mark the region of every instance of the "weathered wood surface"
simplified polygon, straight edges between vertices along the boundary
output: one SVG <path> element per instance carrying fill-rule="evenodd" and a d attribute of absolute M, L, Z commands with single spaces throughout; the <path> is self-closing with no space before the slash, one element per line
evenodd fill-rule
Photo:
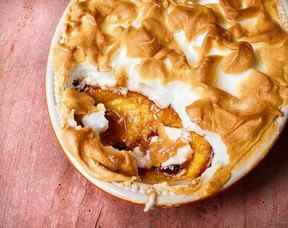
<path fill-rule="evenodd" d="M 0 0 L 0 130 L 0 227 L 36 227 L 103 227 L 107 228 L 138 227 L 198 227 L 253 227 L 288 227 L 288 127 L 284 132 L 266 159 L 249 175 L 232 188 L 215 198 L 193 205 L 189 205 L 171 209 L 156 209 L 148 213 L 143 213 L 143 207 L 134 205 L 117 199 L 99 190 L 77 173 L 64 156 L 52 130 L 47 111 L 45 96 L 45 72 L 49 44 L 57 22 L 69 0 Z"/>

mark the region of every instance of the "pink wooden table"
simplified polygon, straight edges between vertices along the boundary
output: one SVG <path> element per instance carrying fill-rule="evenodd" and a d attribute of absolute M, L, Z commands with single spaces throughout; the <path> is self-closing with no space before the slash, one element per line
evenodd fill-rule
<path fill-rule="evenodd" d="M 0 175 L 0 227 L 38 228 L 43 227 L 106 227 L 110 228 L 135 227 L 194 227 L 198 228 L 207 227 L 261 227 L 288 227 L 288 129 L 287 127 L 269 155 L 253 172 L 232 188 L 215 198 L 199 203 L 171 209 L 156 209 L 148 213 L 143 213 L 143 206 L 135 206 L 117 199 L 97 189 L 74 170 L 62 152 L 52 129 L 48 116 L 45 97 L 45 72 L 49 44 L 58 20 L 69 0 L 0 0 Z"/>

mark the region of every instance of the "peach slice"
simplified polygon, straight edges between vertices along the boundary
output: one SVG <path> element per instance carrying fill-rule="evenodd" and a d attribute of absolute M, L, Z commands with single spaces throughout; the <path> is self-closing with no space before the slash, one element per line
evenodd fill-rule
<path fill-rule="evenodd" d="M 148 138 L 151 133 L 157 129 L 157 124 L 161 123 L 167 126 L 176 127 L 181 127 L 181 122 L 177 114 L 173 109 L 169 107 L 165 109 L 161 109 L 157 107 L 154 103 L 144 96 L 134 92 L 129 92 L 126 94 L 122 94 L 116 91 L 110 90 L 105 90 L 98 88 L 94 87 L 90 87 L 85 91 L 95 99 L 96 103 L 103 103 L 108 111 L 107 118 L 112 120 L 118 119 L 118 124 L 121 124 L 122 133 L 116 141 L 125 143 L 128 148 L 132 148 Z M 115 123 L 114 126 L 115 129 Z"/>
<path fill-rule="evenodd" d="M 140 170 L 140 176 L 142 172 L 143 182 L 153 184 L 155 183 L 164 182 L 172 183 L 178 181 L 194 179 L 198 177 L 210 166 L 213 155 L 212 149 L 210 145 L 203 137 L 198 135 L 194 133 L 191 133 L 191 137 L 190 144 L 194 152 L 192 158 L 181 165 L 173 165 L 166 167 L 157 168 L 150 170 Z"/>

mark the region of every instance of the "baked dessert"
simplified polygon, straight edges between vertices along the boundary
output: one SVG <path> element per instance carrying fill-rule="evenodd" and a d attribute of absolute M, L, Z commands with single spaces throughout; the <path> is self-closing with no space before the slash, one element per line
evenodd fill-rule
<path fill-rule="evenodd" d="M 268 149 L 258 151 L 270 138 L 279 134 L 279 123 L 288 100 L 288 37 L 285 31 L 285 17 L 278 13 L 276 0 L 196 0 L 192 1 L 178 0 L 73 0 L 70 4 L 65 20 L 65 26 L 57 44 L 53 48 L 53 67 L 55 74 L 55 91 L 61 122 L 61 139 L 66 149 L 90 172 L 98 179 L 123 185 L 134 184 L 147 187 L 147 194 L 153 196 L 148 205 L 155 201 L 155 197 L 163 190 L 177 194 L 195 194 L 203 198 L 218 192 L 229 180 L 234 169 L 256 153 L 264 153 Z"/>

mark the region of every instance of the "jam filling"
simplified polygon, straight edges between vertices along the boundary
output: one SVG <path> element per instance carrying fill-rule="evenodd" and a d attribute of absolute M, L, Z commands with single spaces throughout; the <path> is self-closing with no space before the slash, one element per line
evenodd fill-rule
<path fill-rule="evenodd" d="M 73 80 L 72 84 L 73 88 L 74 88 L 81 92 L 84 92 L 85 90 L 88 86 L 87 84 L 82 81 L 84 80 L 78 79 L 74 80 Z"/>
<path fill-rule="evenodd" d="M 128 150 L 132 149 L 128 147 L 122 140 L 122 135 L 125 134 L 126 128 L 124 119 L 116 113 L 112 111 L 106 111 L 105 113 L 105 117 L 108 121 L 108 129 L 100 134 L 100 138 L 103 145 L 108 145 L 112 146 L 117 149 L 122 150 Z"/>
<path fill-rule="evenodd" d="M 155 170 L 155 171 L 163 173 L 167 175 L 174 176 L 172 175 L 177 175 L 183 168 L 183 166 L 181 165 L 177 165 L 173 164 L 175 165 L 171 165 L 164 167 L 157 167 Z"/>

